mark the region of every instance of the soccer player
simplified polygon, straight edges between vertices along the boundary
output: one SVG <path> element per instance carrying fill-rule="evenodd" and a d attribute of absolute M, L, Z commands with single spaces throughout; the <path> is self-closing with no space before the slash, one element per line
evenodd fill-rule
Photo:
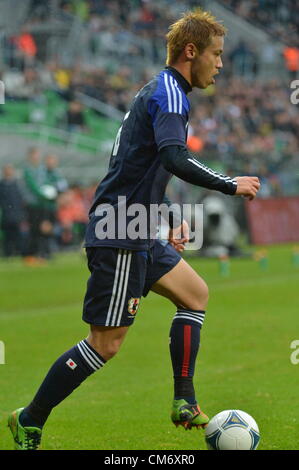
<path fill-rule="evenodd" d="M 151 290 L 171 300 L 176 308 L 170 331 L 170 353 L 173 367 L 174 389 L 171 419 L 176 426 L 181 425 L 186 429 L 204 427 L 208 422 L 208 418 L 199 407 L 193 384 L 194 369 L 200 341 L 200 331 L 204 320 L 208 297 L 208 288 L 205 282 L 180 255 L 188 238 L 188 227 L 185 221 L 173 215 L 168 243 L 163 243 L 150 235 L 143 237 L 129 237 L 127 229 L 132 221 L 132 212 L 123 210 L 123 200 L 132 211 L 137 203 L 148 210 L 151 204 L 162 204 L 168 180 L 174 175 L 192 184 L 229 194 L 254 198 L 260 186 L 258 178 L 244 176 L 232 178 L 221 175 L 201 164 L 186 148 L 186 138 L 190 105 L 187 96 L 194 86 L 203 89 L 216 82 L 214 78 L 221 69 L 225 28 L 210 14 L 199 9 L 187 13 L 170 27 L 167 37 L 167 66 L 145 86 L 136 95 L 119 131 L 113 148 L 108 172 L 97 188 L 93 204 L 90 210 L 90 219 L 86 234 L 86 250 L 90 272 L 83 308 L 83 320 L 90 324 L 90 335 L 64 353 L 52 366 L 30 404 L 13 412 L 8 419 L 17 449 L 36 449 L 40 441 L 42 429 L 51 411 L 90 375 L 103 367 L 118 351 L 137 313 L 140 298 Z M 109 210 L 118 236 L 103 237 L 103 227 L 109 223 L 107 216 Z"/>

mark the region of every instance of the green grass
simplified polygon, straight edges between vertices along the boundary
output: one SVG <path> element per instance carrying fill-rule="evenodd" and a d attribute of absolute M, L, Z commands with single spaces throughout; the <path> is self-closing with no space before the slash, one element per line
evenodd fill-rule
<path fill-rule="evenodd" d="M 221 278 L 217 261 L 190 258 L 190 262 L 208 283 L 210 288 L 210 302 L 202 334 L 201 348 L 197 364 L 195 382 L 199 400 L 204 410 L 211 416 L 222 410 L 233 408 L 244 410 L 253 416 L 259 425 L 261 433 L 260 449 L 299 449 L 298 437 L 299 425 L 299 367 L 290 363 L 290 343 L 299 337 L 298 307 L 299 269 L 291 264 L 291 245 L 269 248 L 269 268 L 263 272 L 255 260 L 231 260 L 231 277 Z M 99 372 L 91 377 L 52 412 L 44 431 L 42 447 L 46 449 L 165 450 L 206 449 L 202 431 L 186 432 L 173 426 L 169 418 L 172 395 L 172 377 L 168 346 L 168 332 L 175 309 L 170 302 L 151 293 L 142 303 L 134 325 L 130 330 L 120 353 Z M 60 256 L 46 267 L 36 268 L 24 267 L 19 259 L 8 263 L 0 262 L 0 338 L 6 345 L 6 364 L 0 366 L 0 449 L 12 449 L 12 439 L 6 427 L 7 414 L 12 410 L 29 402 L 50 366 L 59 355 L 87 335 L 88 327 L 81 320 L 82 301 L 88 274 L 83 255 L 79 253 Z"/>

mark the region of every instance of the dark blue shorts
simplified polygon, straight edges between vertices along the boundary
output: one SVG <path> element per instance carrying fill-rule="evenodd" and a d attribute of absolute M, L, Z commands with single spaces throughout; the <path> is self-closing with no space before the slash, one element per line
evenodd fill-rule
<path fill-rule="evenodd" d="M 88 323 L 100 326 L 130 326 L 135 319 L 141 297 L 147 295 L 153 284 L 169 271 L 180 261 L 181 257 L 170 244 L 156 240 L 153 248 L 150 253 L 145 251 L 136 251 L 107 247 L 93 247 L 86 248 L 89 269 L 91 273 L 87 286 L 83 309 L 83 320 Z"/>

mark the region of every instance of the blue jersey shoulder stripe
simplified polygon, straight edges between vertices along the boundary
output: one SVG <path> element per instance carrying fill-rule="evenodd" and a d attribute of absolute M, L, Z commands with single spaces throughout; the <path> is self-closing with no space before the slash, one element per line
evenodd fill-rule
<path fill-rule="evenodd" d="M 157 77 L 158 83 L 155 91 L 151 97 L 148 103 L 148 110 L 154 120 L 158 106 L 162 110 L 160 111 L 167 113 L 188 114 L 190 109 L 190 105 L 188 100 L 184 92 L 181 88 L 178 83 L 172 75 L 166 71 L 162 71 Z"/>

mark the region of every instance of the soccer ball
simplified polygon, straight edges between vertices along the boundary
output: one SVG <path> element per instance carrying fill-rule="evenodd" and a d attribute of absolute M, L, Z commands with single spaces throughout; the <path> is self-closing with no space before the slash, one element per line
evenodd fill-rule
<path fill-rule="evenodd" d="M 208 425 L 205 429 L 205 438 L 209 450 L 255 450 L 259 443 L 260 437 L 258 425 L 252 417 L 244 411 L 238 410 L 226 410 L 217 414 L 210 420 Z"/>

